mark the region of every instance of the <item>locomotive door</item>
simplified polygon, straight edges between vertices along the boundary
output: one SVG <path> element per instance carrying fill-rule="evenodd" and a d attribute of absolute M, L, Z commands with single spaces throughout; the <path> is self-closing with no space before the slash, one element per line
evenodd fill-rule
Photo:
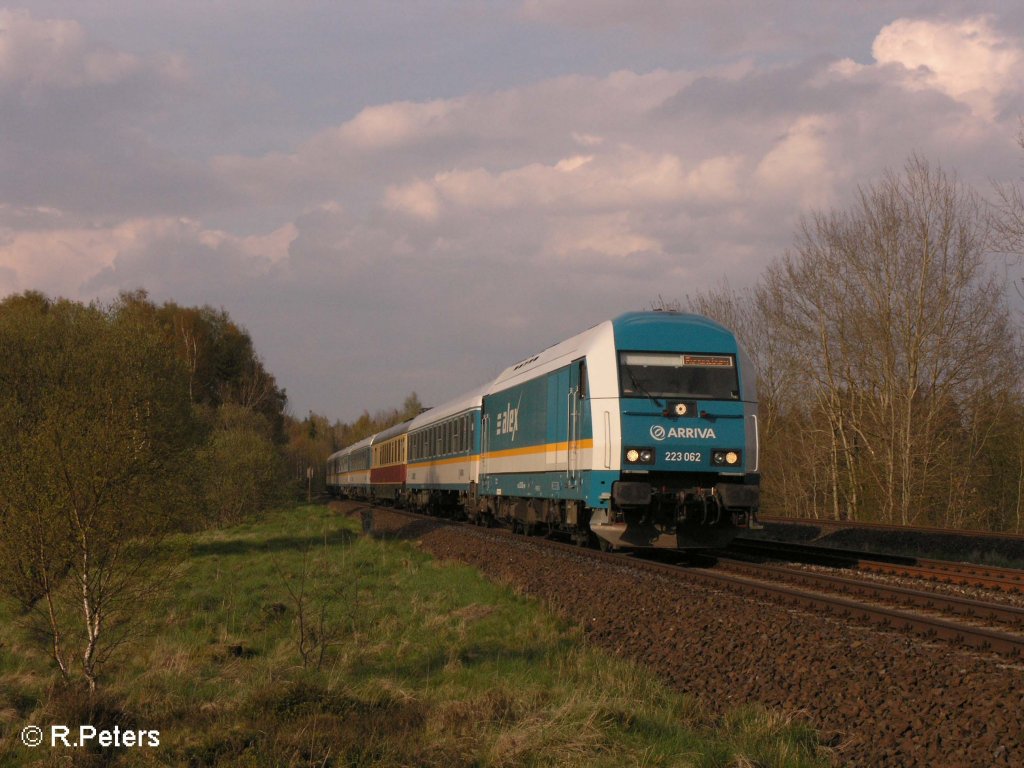
<path fill-rule="evenodd" d="M 569 387 L 567 395 L 567 487 L 574 488 L 578 486 L 580 470 L 580 446 L 583 416 L 582 411 L 582 401 L 585 396 L 586 378 L 585 359 L 580 359 L 572 362 L 569 371 Z"/>
<path fill-rule="evenodd" d="M 480 447 L 480 459 L 479 482 L 482 489 L 486 492 L 490 491 L 490 479 L 488 475 L 488 452 L 490 445 L 490 435 L 489 426 L 490 418 L 488 413 L 482 413 L 481 422 Z"/>

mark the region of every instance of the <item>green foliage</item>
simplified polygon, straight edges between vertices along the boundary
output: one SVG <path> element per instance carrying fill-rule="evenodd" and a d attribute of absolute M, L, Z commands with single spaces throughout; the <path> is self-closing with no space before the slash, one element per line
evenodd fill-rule
<path fill-rule="evenodd" d="M 223 404 L 235 404 L 262 415 L 271 429 L 271 437 L 276 442 L 283 442 L 283 423 L 286 395 L 263 365 L 247 332 L 231 320 L 226 311 L 209 307 L 183 307 L 173 302 L 166 302 L 158 307 L 149 300 L 145 290 L 122 294 L 119 300 L 120 312 L 130 313 L 159 331 L 181 362 L 187 374 L 189 395 L 193 402 L 215 410 Z"/>
<path fill-rule="evenodd" d="M 209 521 L 219 525 L 238 522 L 248 515 L 258 514 L 281 501 L 284 484 L 284 469 L 283 458 L 268 435 L 268 428 L 262 416 L 236 405 L 224 404 L 218 410 L 216 427 L 198 455 L 198 463 L 202 472 L 204 496 Z"/>
<path fill-rule="evenodd" d="M 188 501 L 185 470 L 201 435 L 188 398 L 186 377 L 179 362 L 153 328 L 117 307 L 88 306 L 27 294 L 0 302 L 0 456 L 0 588 L 20 602 L 50 643 L 52 655 L 66 677 L 71 676 L 73 657 L 92 686 L 107 654 L 128 626 L 131 599 L 146 581 L 139 563 L 145 561 L 149 545 L 180 525 Z M 78 621 L 64 606 L 75 603 L 82 607 Z"/>
<path fill-rule="evenodd" d="M 117 646 L 138 632 L 132 613 L 164 577 L 156 564 L 162 539 L 172 531 L 241 519 L 279 501 L 285 486 L 280 449 L 285 396 L 257 358 L 248 335 L 220 311 L 153 305 L 143 292 L 123 295 L 110 306 L 88 305 L 27 293 L 0 301 L 0 480 L 0 591 L 17 601 L 25 621 L 45 643 L 63 678 L 70 683 L 82 676 L 92 689 Z"/>

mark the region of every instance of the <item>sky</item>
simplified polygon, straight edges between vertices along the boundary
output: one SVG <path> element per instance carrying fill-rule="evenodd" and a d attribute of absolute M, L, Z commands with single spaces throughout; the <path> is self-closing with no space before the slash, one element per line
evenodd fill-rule
<path fill-rule="evenodd" d="M 414 390 L 425 404 L 438 404 L 486 382 L 508 365 L 607 318 L 720 286 L 748 287 L 790 246 L 802 215 L 847 206 L 857 191 L 917 153 L 988 195 L 994 184 L 1024 180 L 1024 151 L 1016 144 L 1024 108 L 1024 4 L 1007 0 L 835 0 L 758 2 L 733 0 L 288 0 L 40 0 L 0 8 L 0 297 L 30 289 L 83 301 L 109 301 L 125 290 L 145 289 L 154 301 L 223 308 L 246 329 L 300 419 L 310 410 L 334 420 L 398 406 Z"/>

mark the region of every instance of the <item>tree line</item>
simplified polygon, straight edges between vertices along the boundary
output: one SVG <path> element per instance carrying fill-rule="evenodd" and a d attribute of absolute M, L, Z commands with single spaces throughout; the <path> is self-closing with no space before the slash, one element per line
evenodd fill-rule
<path fill-rule="evenodd" d="M 709 315 L 735 329 L 757 364 L 761 405 L 763 511 L 776 514 L 1024 532 L 1024 388 L 1022 384 L 1021 316 L 1009 306 L 1010 287 L 998 254 L 1022 252 L 1022 199 L 1013 188 L 1001 188 L 1001 206 L 988 205 L 978 193 L 942 169 L 914 155 L 900 171 L 889 171 L 875 183 L 860 189 L 848 209 L 810 212 L 800 222 L 792 249 L 773 261 L 753 288 L 737 291 L 726 285 L 687 298 L 688 308 Z"/>
<path fill-rule="evenodd" d="M 284 494 L 285 393 L 262 364 L 247 333 L 219 310 L 154 304 L 144 292 L 124 293 L 110 305 L 80 303 L 29 292 L 0 300 L 0 532 L 0 590 L 18 604 L 35 637 L 43 638 L 64 681 L 82 680 L 94 691 L 103 664 L 133 630 L 133 606 L 146 598 L 162 579 L 160 545 L 170 533 L 232 522 L 279 501 Z"/>
<path fill-rule="evenodd" d="M 327 417 L 310 411 L 303 420 L 289 419 L 287 425 L 289 463 L 294 481 L 302 483 L 307 476 L 307 470 L 312 469 L 312 492 L 323 492 L 325 485 L 324 469 L 328 457 L 334 452 L 388 428 L 417 416 L 424 408 L 416 392 L 410 392 L 401 406 L 378 410 L 372 415 L 366 410 L 355 420 L 348 422 L 337 420 L 331 423 Z"/>

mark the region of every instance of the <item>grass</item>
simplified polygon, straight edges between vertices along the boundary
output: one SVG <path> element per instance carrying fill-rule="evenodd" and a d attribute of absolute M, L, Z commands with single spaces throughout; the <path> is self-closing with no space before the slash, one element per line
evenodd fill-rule
<path fill-rule="evenodd" d="M 341 766 L 821 766 L 829 763 L 812 730 L 775 712 L 749 706 L 715 718 L 691 698 L 670 691 L 645 669 L 587 647 L 579 629 L 557 620 L 532 601 L 486 581 L 469 567 L 436 562 L 409 544 L 359 537 L 355 524 L 320 506 L 279 511 L 257 522 L 173 540 L 168 558 L 176 566 L 165 590 L 137 611 L 147 631 L 108 668 L 99 700 L 60 687 L 42 648 L 24 634 L 9 606 L 0 606 L 0 765 L 21 765 L 33 759 L 40 765 Z M 160 731 L 160 747 L 128 749 L 26 748 L 19 743 L 22 726 L 83 723 Z"/>

